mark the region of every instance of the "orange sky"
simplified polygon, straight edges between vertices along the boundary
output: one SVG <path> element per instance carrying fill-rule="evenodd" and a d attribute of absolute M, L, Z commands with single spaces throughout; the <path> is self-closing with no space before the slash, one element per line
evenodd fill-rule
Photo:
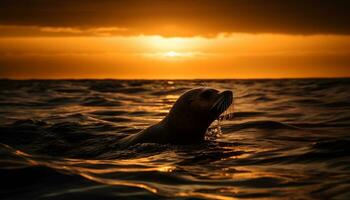
<path fill-rule="evenodd" d="M 137 78 L 148 79 L 207 78 L 264 78 L 315 77 L 350 77 L 350 29 L 342 17 L 337 22 L 331 18 L 321 19 L 325 7 L 332 14 L 339 15 L 342 5 L 336 7 L 326 4 L 314 7 L 300 4 L 296 9 L 315 9 L 312 18 L 307 14 L 310 10 L 300 10 L 301 14 L 295 14 L 291 4 L 271 0 L 266 7 L 256 0 L 247 5 L 238 1 L 224 1 L 211 5 L 209 0 L 197 5 L 195 0 L 189 4 L 179 0 L 169 5 L 157 0 L 151 1 L 156 7 L 148 7 L 134 0 L 129 3 L 116 3 L 106 0 L 99 4 L 88 1 L 84 3 L 72 3 L 55 5 L 56 1 L 36 1 L 37 6 L 16 4 L 6 0 L 0 4 L 0 53 L 0 78 L 32 78 L 107 78 L 130 79 Z M 242 13 L 239 21 L 231 12 L 237 6 Z M 278 9 L 284 13 L 268 13 Z M 212 15 L 205 15 L 206 11 L 213 11 Z M 122 13 L 114 14 L 113 9 Z M 68 13 L 72 20 L 66 17 Z M 231 10 L 226 8 L 231 6 Z"/>

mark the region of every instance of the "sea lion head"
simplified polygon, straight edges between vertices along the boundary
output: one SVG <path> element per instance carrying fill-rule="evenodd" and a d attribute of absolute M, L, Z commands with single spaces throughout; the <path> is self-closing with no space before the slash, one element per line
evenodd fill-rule
<path fill-rule="evenodd" d="M 165 120 L 172 132 L 171 135 L 173 137 L 172 140 L 176 141 L 173 143 L 183 143 L 181 144 L 192 143 L 202 141 L 207 130 L 211 123 L 221 115 L 232 104 L 233 98 L 233 92 L 228 90 L 221 92 L 215 89 L 209 88 L 197 88 L 186 92 L 178 98 L 171 109 Z"/>

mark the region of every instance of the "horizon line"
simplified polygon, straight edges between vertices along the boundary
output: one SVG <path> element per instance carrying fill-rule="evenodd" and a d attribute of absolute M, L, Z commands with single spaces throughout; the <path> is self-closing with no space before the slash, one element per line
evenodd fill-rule
<path fill-rule="evenodd" d="M 13 81 L 34 81 L 39 80 L 37 81 L 44 80 L 124 80 L 129 81 L 134 80 L 138 80 L 142 81 L 143 80 L 147 80 L 151 81 L 154 80 L 165 81 L 178 80 L 182 81 L 193 80 L 278 80 L 299 79 L 350 79 L 350 76 L 340 76 L 338 77 L 281 77 L 275 78 L 277 77 L 270 78 L 272 77 L 252 78 L 4 78 L 0 77 L 0 81 L 8 80 Z"/>

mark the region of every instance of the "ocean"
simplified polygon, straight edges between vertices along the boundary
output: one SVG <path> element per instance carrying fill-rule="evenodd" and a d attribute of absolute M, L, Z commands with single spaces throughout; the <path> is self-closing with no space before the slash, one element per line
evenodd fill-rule
<path fill-rule="evenodd" d="M 220 80 L 0 80 L 0 199 L 177 199 L 350 199 L 350 79 L 337 79 Z M 175 101 L 183 92 L 198 87 L 210 87 L 220 90 L 232 90 L 234 94 L 234 104 L 233 117 L 220 122 L 214 122 L 207 132 L 216 132 L 221 134 L 209 134 L 205 142 L 194 145 L 177 145 L 144 143 L 122 149 L 118 147 L 117 142 L 120 138 L 133 134 L 161 120 L 167 113 Z"/>

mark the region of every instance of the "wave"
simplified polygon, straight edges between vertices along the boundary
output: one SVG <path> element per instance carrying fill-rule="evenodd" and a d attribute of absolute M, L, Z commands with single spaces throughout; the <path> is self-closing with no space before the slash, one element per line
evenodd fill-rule
<path fill-rule="evenodd" d="M 266 114 L 266 112 L 259 112 L 249 111 L 251 112 L 247 111 L 238 111 L 233 113 L 235 119 L 236 118 L 247 118 L 259 116 L 262 116 Z"/>
<path fill-rule="evenodd" d="M 226 132 L 231 132 L 238 131 L 244 129 L 265 129 L 269 130 L 284 129 L 296 130 L 299 129 L 298 127 L 284 123 L 275 121 L 269 121 L 265 120 L 267 121 L 251 121 L 238 124 L 234 124 L 226 125 L 222 127 L 222 130 Z"/>
<path fill-rule="evenodd" d="M 97 124 L 91 125 L 92 124 L 86 125 L 76 122 L 64 122 L 53 124 L 49 124 L 41 121 L 33 120 L 20 120 L 8 126 L 0 127 L 0 142 L 6 144 L 14 146 L 26 151 L 31 152 L 36 154 L 56 156 L 83 157 L 95 157 L 108 151 L 113 151 L 115 142 L 124 135 L 98 133 L 100 128 L 101 131 L 106 131 L 108 127 L 104 123 L 99 126 Z"/>
<path fill-rule="evenodd" d="M 81 103 L 82 101 L 81 105 L 86 106 L 120 106 L 123 104 L 120 101 L 116 100 L 112 100 L 107 98 L 101 97 L 95 96 L 97 97 L 88 97 L 82 100 Z"/>
<path fill-rule="evenodd" d="M 284 129 L 293 130 L 300 130 L 308 128 L 309 129 L 313 129 L 334 127 L 343 127 L 345 128 L 350 127 L 350 124 L 346 123 L 293 123 L 286 123 L 275 121 L 263 120 L 261 121 L 250 121 L 237 124 L 225 124 L 221 129 L 225 132 L 232 132 L 247 129 L 251 129 L 272 130 Z"/>

